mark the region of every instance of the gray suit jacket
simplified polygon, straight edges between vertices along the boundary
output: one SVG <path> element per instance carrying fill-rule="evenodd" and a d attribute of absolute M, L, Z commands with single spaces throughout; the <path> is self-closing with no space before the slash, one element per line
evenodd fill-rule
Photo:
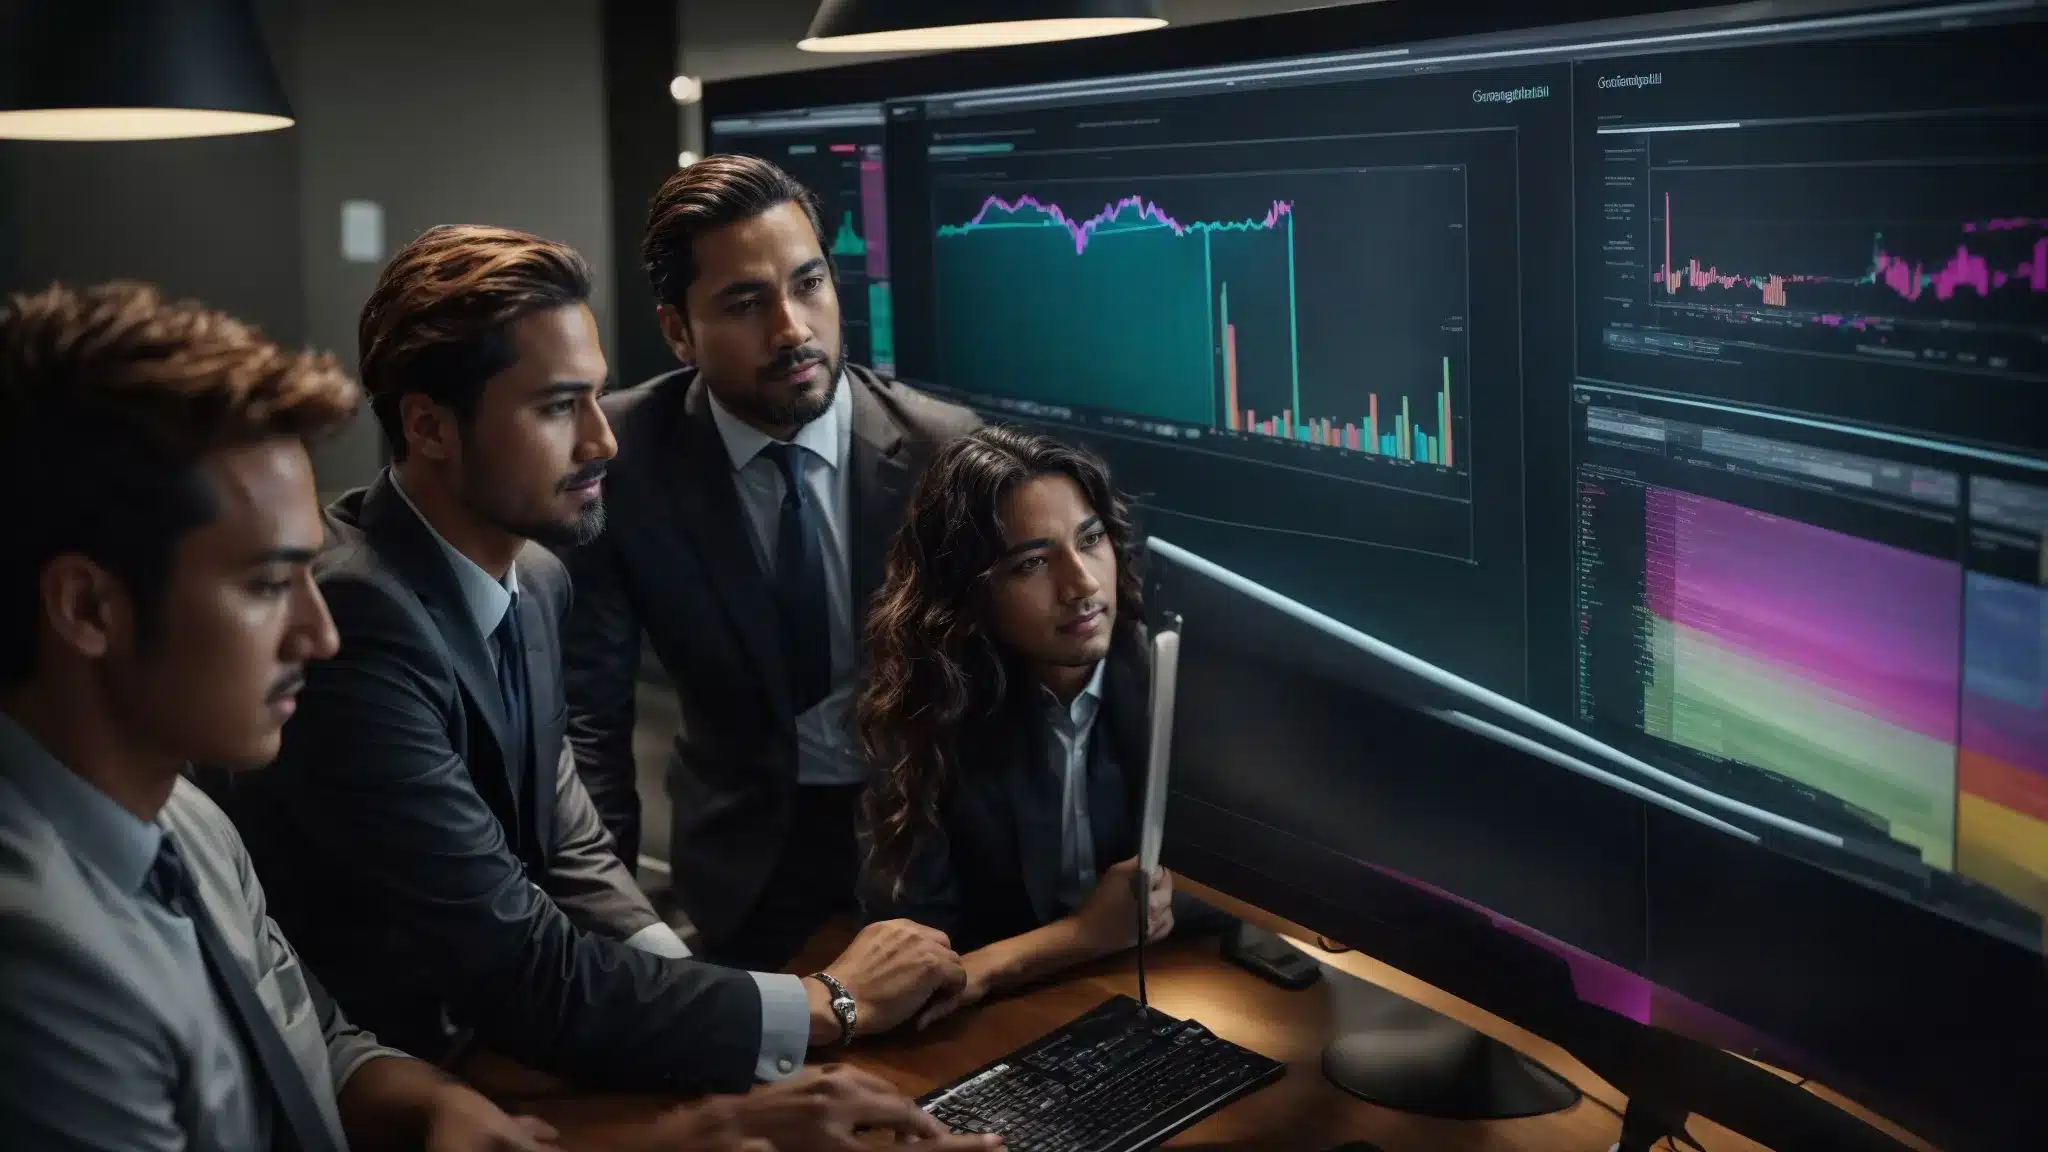
<path fill-rule="evenodd" d="M 575 583 L 576 601 L 564 629 L 570 736 L 584 780 L 614 836 L 629 855 L 637 850 L 639 817 L 634 755 L 635 685 L 643 630 L 675 688 L 682 717 L 669 784 L 675 819 L 670 859 L 678 899 L 696 927 L 715 945 L 732 934 L 748 914 L 780 857 L 797 786 L 796 714 L 788 693 L 776 610 L 743 519 L 729 457 L 713 422 L 707 393 L 694 369 L 682 369 L 603 400 L 619 448 L 606 480 L 607 529 L 596 542 L 563 552 Z M 864 619 L 915 481 L 941 446 L 979 426 L 976 414 L 850 364 L 845 385 L 852 390 L 851 571 L 856 619 Z"/>
<path fill-rule="evenodd" d="M 0 1143 L 11 1149 L 104 1149 L 110 1152 L 167 1152 L 225 1147 L 247 1135 L 222 1102 L 263 1091 L 258 1081 L 223 1080 L 223 1069 L 199 1058 L 207 1038 L 235 1025 L 213 1014 L 211 999 L 193 995 L 194 976 L 144 917 L 146 896 L 101 868 L 89 847 L 66 840 L 30 790 L 10 779 L 14 764 L 0 766 L 0 1032 Z M 369 1059 L 402 1055 L 351 1025 L 305 970 L 266 910 L 264 893 L 232 824 L 196 787 L 180 780 L 157 823 L 175 838 L 201 901 L 249 976 L 299 1064 L 338 1146 L 345 1146 L 335 1102 L 346 1080 Z M 47 771 L 69 771 L 50 761 Z"/>
<path fill-rule="evenodd" d="M 561 563 L 543 547 L 529 546 L 516 560 L 528 672 L 532 756 L 515 772 L 505 762 L 507 719 L 492 660 L 442 547 L 386 475 L 329 508 L 329 540 L 314 570 L 342 640 L 338 656 L 311 666 L 276 766 L 235 779 L 229 807 L 270 890 L 279 921 L 348 1012 L 392 1041 L 438 1058 L 450 1043 L 444 1020 L 472 1028 L 481 1042 L 535 1068 L 612 1088 L 741 1090 L 753 1083 L 762 1046 L 763 997 L 748 973 L 649 955 L 623 942 L 657 918 L 620 864 L 564 749 L 566 706 L 557 662 L 559 625 L 572 593 Z"/>

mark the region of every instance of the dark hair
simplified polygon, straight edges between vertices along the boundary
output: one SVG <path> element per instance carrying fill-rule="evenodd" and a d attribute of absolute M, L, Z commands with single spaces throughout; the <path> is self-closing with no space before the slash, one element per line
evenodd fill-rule
<path fill-rule="evenodd" d="M 643 261 L 657 300 L 684 314 L 686 292 L 699 274 L 693 246 L 697 237 L 762 214 L 785 203 L 796 203 L 804 210 L 823 251 L 826 241 L 818 200 L 811 190 L 769 161 L 747 154 L 718 154 L 704 158 L 674 173 L 652 199 L 642 247 Z"/>
<path fill-rule="evenodd" d="M 939 800 L 971 727 L 1004 713 L 1019 675 L 989 626 L 989 577 L 1006 550 L 1000 509 L 1010 493 L 1029 480 L 1048 475 L 1067 475 L 1079 485 L 1099 517 L 1117 557 L 1116 628 L 1136 628 L 1143 620 L 1142 586 L 1136 561 L 1137 541 L 1128 505 L 1115 490 L 1105 463 L 1087 451 L 1011 427 L 991 426 L 955 440 L 940 451 L 915 487 L 904 523 L 892 541 L 885 578 L 867 618 L 865 640 L 866 677 L 854 711 L 859 740 L 874 774 L 864 799 L 871 865 L 878 875 L 899 886 L 916 835 L 935 826 Z"/>
<path fill-rule="evenodd" d="M 34 673 L 42 571 L 57 555 L 82 554 L 117 578 L 133 597 L 140 640 L 146 644 L 158 635 L 178 539 L 218 515 L 217 495 L 203 470 L 207 458 L 219 451 L 280 437 L 313 439 L 346 426 L 359 408 L 360 390 L 331 355 L 284 351 L 251 326 L 192 301 L 166 302 L 146 283 L 114 282 L 79 290 L 57 285 L 33 296 L 15 295 L 0 310 L 0 480 L 9 492 L 34 492 L 10 509 L 0 587 L 0 683 L 17 683 Z"/>
<path fill-rule="evenodd" d="M 475 225 L 445 225 L 429 229 L 396 254 L 383 271 L 359 318 L 358 341 L 361 376 L 394 460 L 405 460 L 407 447 L 400 411 L 402 397 L 417 392 L 447 407 L 465 424 L 473 417 L 486 382 L 517 361 L 509 329 L 526 316 L 589 301 L 592 275 L 588 262 L 572 248 L 517 230 Z"/>

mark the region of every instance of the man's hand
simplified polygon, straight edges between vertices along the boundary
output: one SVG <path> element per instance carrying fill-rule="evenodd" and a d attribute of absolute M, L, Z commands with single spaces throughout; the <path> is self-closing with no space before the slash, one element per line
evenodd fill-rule
<path fill-rule="evenodd" d="M 1135 946 L 1137 942 L 1137 911 L 1132 877 L 1136 874 L 1137 860 L 1133 858 L 1113 865 L 1102 876 L 1094 891 L 1075 913 L 1091 946 L 1104 954 Z M 1173 926 L 1171 873 L 1160 868 L 1152 877 L 1148 895 L 1146 941 L 1157 941 L 1170 933 Z"/>
<path fill-rule="evenodd" d="M 554 1142 L 558 1134 L 554 1128 L 533 1117 L 511 1117 L 487 1099 L 467 1086 L 451 1083 L 436 1093 L 427 1121 L 425 1152 L 559 1152 Z"/>
<path fill-rule="evenodd" d="M 1002 1147 L 999 1137 L 983 1135 L 957 1136 L 882 1079 L 844 1064 L 807 1069 L 790 1079 L 758 1087 L 744 1097 L 729 1098 L 734 1129 L 740 1138 L 763 1141 L 777 1152 L 857 1152 L 870 1146 L 855 1134 L 879 1130 L 903 1141 L 913 1141 L 922 1152 L 984 1152 Z"/>
<path fill-rule="evenodd" d="M 894 1029 L 935 996 L 956 991 L 966 982 L 966 972 L 944 933 L 905 919 L 869 924 L 825 971 L 839 981 L 858 1004 L 858 1031 L 863 1035 Z M 829 996 L 817 981 L 806 984 L 812 1000 L 812 1044 L 836 1042 L 840 1034 L 839 1021 L 829 1010 Z"/>

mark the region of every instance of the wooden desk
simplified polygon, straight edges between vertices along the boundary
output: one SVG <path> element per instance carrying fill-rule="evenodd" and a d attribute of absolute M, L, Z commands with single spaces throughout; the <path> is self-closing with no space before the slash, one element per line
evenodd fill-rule
<path fill-rule="evenodd" d="M 1298 992 L 1279 988 L 1221 959 L 1215 942 L 1171 942 L 1148 951 L 1148 989 L 1153 1006 L 1173 1015 L 1198 1020 L 1229 1040 L 1290 1064 L 1284 1079 L 1234 1103 L 1168 1143 L 1167 1148 L 1254 1152 L 1318 1152 L 1345 1141 L 1367 1139 L 1387 1152 L 1605 1152 L 1618 1137 L 1625 1096 L 1555 1045 L 1399 971 L 1356 953 L 1330 953 L 1305 943 L 1305 930 L 1219 893 L 1182 880 L 1181 885 L 1218 908 L 1287 935 L 1330 969 L 1386 988 L 1500 1040 L 1563 1076 L 1585 1094 L 1573 1108 L 1545 1116 L 1499 1121 L 1453 1121 L 1403 1114 L 1358 1100 L 1329 1083 L 1320 1071 L 1320 1055 L 1333 1033 L 1334 990 L 1330 979 Z M 1085 967 L 1038 988 L 984 1003 L 923 1033 L 863 1038 L 844 1059 L 886 1078 L 910 1096 L 918 1096 L 1047 1033 L 1116 994 L 1137 994 L 1134 964 L 1128 954 Z M 672 1100 L 574 1093 L 548 1078 L 483 1055 L 454 1070 L 513 1111 L 539 1115 L 559 1127 L 566 1152 L 649 1152 L 644 1131 Z M 1761 1145 L 1703 1118 L 1694 1118 L 1689 1130 L 1708 1152 L 1767 1152 Z M 816 972 L 838 955 L 852 934 L 848 926 L 821 931 L 789 970 Z M 1812 1090 L 1923 1152 L 1934 1152 L 1928 1144 L 1814 1084 Z"/>

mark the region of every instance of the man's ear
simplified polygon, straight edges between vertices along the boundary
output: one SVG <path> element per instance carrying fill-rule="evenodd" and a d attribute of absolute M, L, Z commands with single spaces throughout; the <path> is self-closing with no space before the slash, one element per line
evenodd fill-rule
<path fill-rule="evenodd" d="M 665 342 L 680 362 L 687 364 L 696 363 L 694 344 L 686 318 L 680 310 L 664 303 L 657 305 L 657 319 Z"/>
<path fill-rule="evenodd" d="M 67 553 L 54 557 L 44 566 L 39 583 L 40 604 L 45 622 L 57 641 L 87 659 L 102 659 L 119 646 L 122 634 L 134 630 L 134 606 L 123 584 L 98 564 L 80 553 Z"/>
<path fill-rule="evenodd" d="M 400 426 L 406 438 L 408 455 L 416 455 L 438 461 L 452 459 L 459 450 L 459 430 L 453 412 L 421 392 L 410 392 L 400 397 Z"/>

